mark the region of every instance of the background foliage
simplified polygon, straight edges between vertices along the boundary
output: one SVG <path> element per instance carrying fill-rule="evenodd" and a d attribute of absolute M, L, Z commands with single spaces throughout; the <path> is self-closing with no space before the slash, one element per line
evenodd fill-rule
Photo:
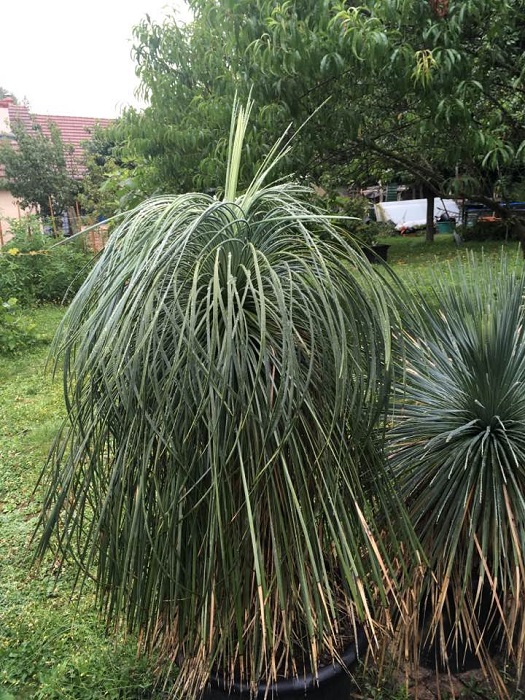
<path fill-rule="evenodd" d="M 88 218 L 100 220 L 107 219 L 118 213 L 133 207 L 145 196 L 139 187 L 134 171 L 134 163 L 121 154 L 122 149 L 118 125 L 114 124 L 105 128 L 96 127 L 88 140 L 84 145 L 84 164 L 87 170 L 82 180 L 78 200 L 83 212 Z"/>
<path fill-rule="evenodd" d="M 72 241 L 64 241 L 57 246 L 57 240 L 42 234 L 39 220 L 35 217 L 27 217 L 18 222 L 13 222 L 12 227 L 15 235 L 0 251 L 0 298 L 16 297 L 21 306 L 42 302 L 56 302 L 60 303 L 73 297 L 87 275 L 93 260 L 93 254 L 85 250 L 82 242 Z"/>
<path fill-rule="evenodd" d="M 326 98 L 331 101 L 303 129 L 285 167 L 301 176 L 318 178 L 325 173 L 337 183 L 369 184 L 379 179 L 408 181 L 423 186 L 429 197 L 446 192 L 489 200 L 510 195 L 523 165 L 525 153 L 522 119 L 525 98 L 522 81 L 524 66 L 522 5 L 520 0 L 451 0 L 443 13 L 428 1 L 376 0 L 353 6 L 331 0 L 324 2 L 266 2 L 217 0 L 212 2 L 191 1 L 196 21 L 183 27 L 170 18 L 161 25 L 146 18 L 135 30 L 135 55 L 143 94 L 150 102 L 144 113 L 129 111 L 123 121 L 123 133 L 127 138 L 127 151 L 136 160 L 139 178 L 147 192 L 216 188 L 221 179 L 228 111 L 235 91 L 245 96 L 251 88 L 258 106 L 248 161 L 257 162 L 289 121 L 297 128 Z"/>
<path fill-rule="evenodd" d="M 23 315 L 19 314 L 17 309 L 18 299 L 11 297 L 5 300 L 0 299 L 0 355 L 11 354 L 30 347 L 38 342 L 38 337 L 35 332 L 35 326 L 28 318 Z"/>
<path fill-rule="evenodd" d="M 5 167 L 3 186 L 19 199 L 23 207 L 35 207 L 44 216 L 61 213 L 74 203 L 79 186 L 72 173 L 71 149 L 63 143 L 61 135 L 57 127 L 51 123 L 49 136 L 45 135 L 40 126 L 34 123 L 31 132 L 20 122 L 11 124 L 12 138 L 0 144 L 0 161 Z M 13 149 L 12 140 L 16 141 L 17 147 Z"/>

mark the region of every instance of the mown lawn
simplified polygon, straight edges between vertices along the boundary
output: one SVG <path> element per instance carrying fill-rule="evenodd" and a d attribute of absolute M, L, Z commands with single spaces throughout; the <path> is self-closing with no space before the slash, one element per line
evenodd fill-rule
<path fill-rule="evenodd" d="M 467 241 L 458 246 L 455 242 L 452 234 L 436 234 L 434 243 L 427 243 L 424 235 L 410 236 L 393 236 L 380 239 L 382 243 L 386 243 L 390 245 L 388 260 L 392 265 L 419 267 L 426 268 L 437 260 L 441 263 L 454 259 L 458 255 L 463 258 L 470 250 L 477 255 L 499 256 L 502 247 L 507 253 L 513 254 L 518 248 L 518 243 L 514 241 Z"/>
<path fill-rule="evenodd" d="M 57 582 L 52 557 L 39 568 L 32 566 L 32 547 L 30 542 L 39 510 L 39 494 L 33 492 L 48 450 L 64 415 L 59 378 L 55 382 L 45 369 L 48 347 L 45 343 L 38 348 L 14 357 L 0 360 L 0 700 L 64 700 L 133 699 L 154 697 L 152 676 L 145 662 L 137 661 L 134 641 L 120 638 L 111 642 L 95 612 L 93 593 L 89 590 L 78 600 L 71 600 L 70 587 L 73 572 L 68 572 Z M 63 313 L 59 307 L 45 307 L 30 312 L 40 332 L 49 341 Z"/>
<path fill-rule="evenodd" d="M 432 288 L 432 282 L 435 276 L 447 276 L 448 265 L 458 258 L 464 259 L 471 254 L 477 257 L 488 256 L 497 264 L 503 250 L 514 265 L 523 265 L 523 258 L 518 245 L 515 241 L 504 242 L 500 241 L 468 241 L 459 246 L 455 242 L 452 234 L 437 234 L 433 243 L 427 243 L 424 235 L 412 236 L 395 236 L 381 239 L 380 242 L 390 245 L 388 253 L 388 262 L 399 276 L 411 290 L 424 293 Z"/>

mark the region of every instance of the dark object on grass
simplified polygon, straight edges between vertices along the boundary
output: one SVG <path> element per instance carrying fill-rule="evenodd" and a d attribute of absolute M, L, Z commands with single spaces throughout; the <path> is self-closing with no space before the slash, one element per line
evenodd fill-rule
<path fill-rule="evenodd" d="M 388 250 L 391 246 L 387 244 L 378 244 L 368 247 L 363 247 L 363 252 L 365 256 L 370 262 L 375 263 L 386 262 L 388 257 Z"/>

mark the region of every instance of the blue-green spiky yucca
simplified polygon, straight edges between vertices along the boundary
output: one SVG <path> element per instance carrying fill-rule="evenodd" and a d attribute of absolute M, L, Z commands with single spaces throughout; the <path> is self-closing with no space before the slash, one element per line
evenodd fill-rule
<path fill-rule="evenodd" d="M 502 257 L 499 263 L 488 257 L 478 264 L 473 257 L 451 266 L 447 279 L 436 280 L 434 299 L 420 300 L 421 320 L 406 336 L 406 391 L 396 410 L 390 437 L 391 463 L 400 483 L 401 493 L 429 561 L 431 573 L 426 579 L 427 616 L 432 609 L 429 631 L 437 641 L 437 649 L 446 662 L 461 666 L 463 654 L 475 655 L 486 668 L 494 670 L 490 654 L 500 648 L 521 667 L 525 636 L 525 317 L 524 305 L 525 273 Z"/>

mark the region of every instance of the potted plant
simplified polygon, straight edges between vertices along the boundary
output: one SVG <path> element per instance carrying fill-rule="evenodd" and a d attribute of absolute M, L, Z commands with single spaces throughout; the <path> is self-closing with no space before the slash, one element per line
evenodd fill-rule
<path fill-rule="evenodd" d="M 211 675 L 219 674 L 226 689 L 240 681 L 254 694 L 284 678 L 319 678 L 319 667 L 341 661 L 362 623 L 373 627 L 374 605 L 385 605 L 395 593 L 399 542 L 411 539 L 396 494 L 386 478 L 375 431 L 387 397 L 391 366 L 389 301 L 366 260 L 340 238 L 328 218 L 310 203 L 310 191 L 291 182 L 265 185 L 268 174 L 289 147 L 283 138 L 275 145 L 243 194 L 236 193 L 242 146 L 250 108 L 234 107 L 226 183 L 222 199 L 199 193 L 152 198 L 133 210 L 113 233 L 94 268 L 68 310 L 54 346 L 62 360 L 68 417 L 44 473 L 47 481 L 39 553 L 53 546 L 97 581 L 99 603 L 109 625 L 124 624 L 139 631 L 142 649 L 156 648 L 167 663 L 179 667 L 172 689 L 176 697 L 198 698 Z"/>
<path fill-rule="evenodd" d="M 434 281 L 435 298 L 418 299 L 419 312 L 413 308 L 414 325 L 406 335 L 406 388 L 397 406 L 390 435 L 391 465 L 399 480 L 399 486 L 429 563 L 429 571 L 423 582 L 421 616 L 426 615 L 428 626 L 422 625 L 422 653 L 432 653 L 431 663 L 459 670 L 477 662 L 490 673 L 501 696 L 508 697 L 491 656 L 495 649 L 516 664 L 517 676 L 521 675 L 525 637 L 525 440 L 525 274 L 502 258 L 499 266 L 488 258 L 478 265 L 472 256 L 464 263 L 457 263 Z"/>
<path fill-rule="evenodd" d="M 327 197 L 328 210 L 336 216 L 333 223 L 339 229 L 342 236 L 346 238 L 351 245 L 358 245 L 367 259 L 371 262 L 376 263 L 382 261 L 387 262 L 389 245 L 378 241 L 380 236 L 392 235 L 395 231 L 394 226 L 382 222 L 378 222 L 368 199 L 362 196 L 346 196 L 333 191 Z"/>

